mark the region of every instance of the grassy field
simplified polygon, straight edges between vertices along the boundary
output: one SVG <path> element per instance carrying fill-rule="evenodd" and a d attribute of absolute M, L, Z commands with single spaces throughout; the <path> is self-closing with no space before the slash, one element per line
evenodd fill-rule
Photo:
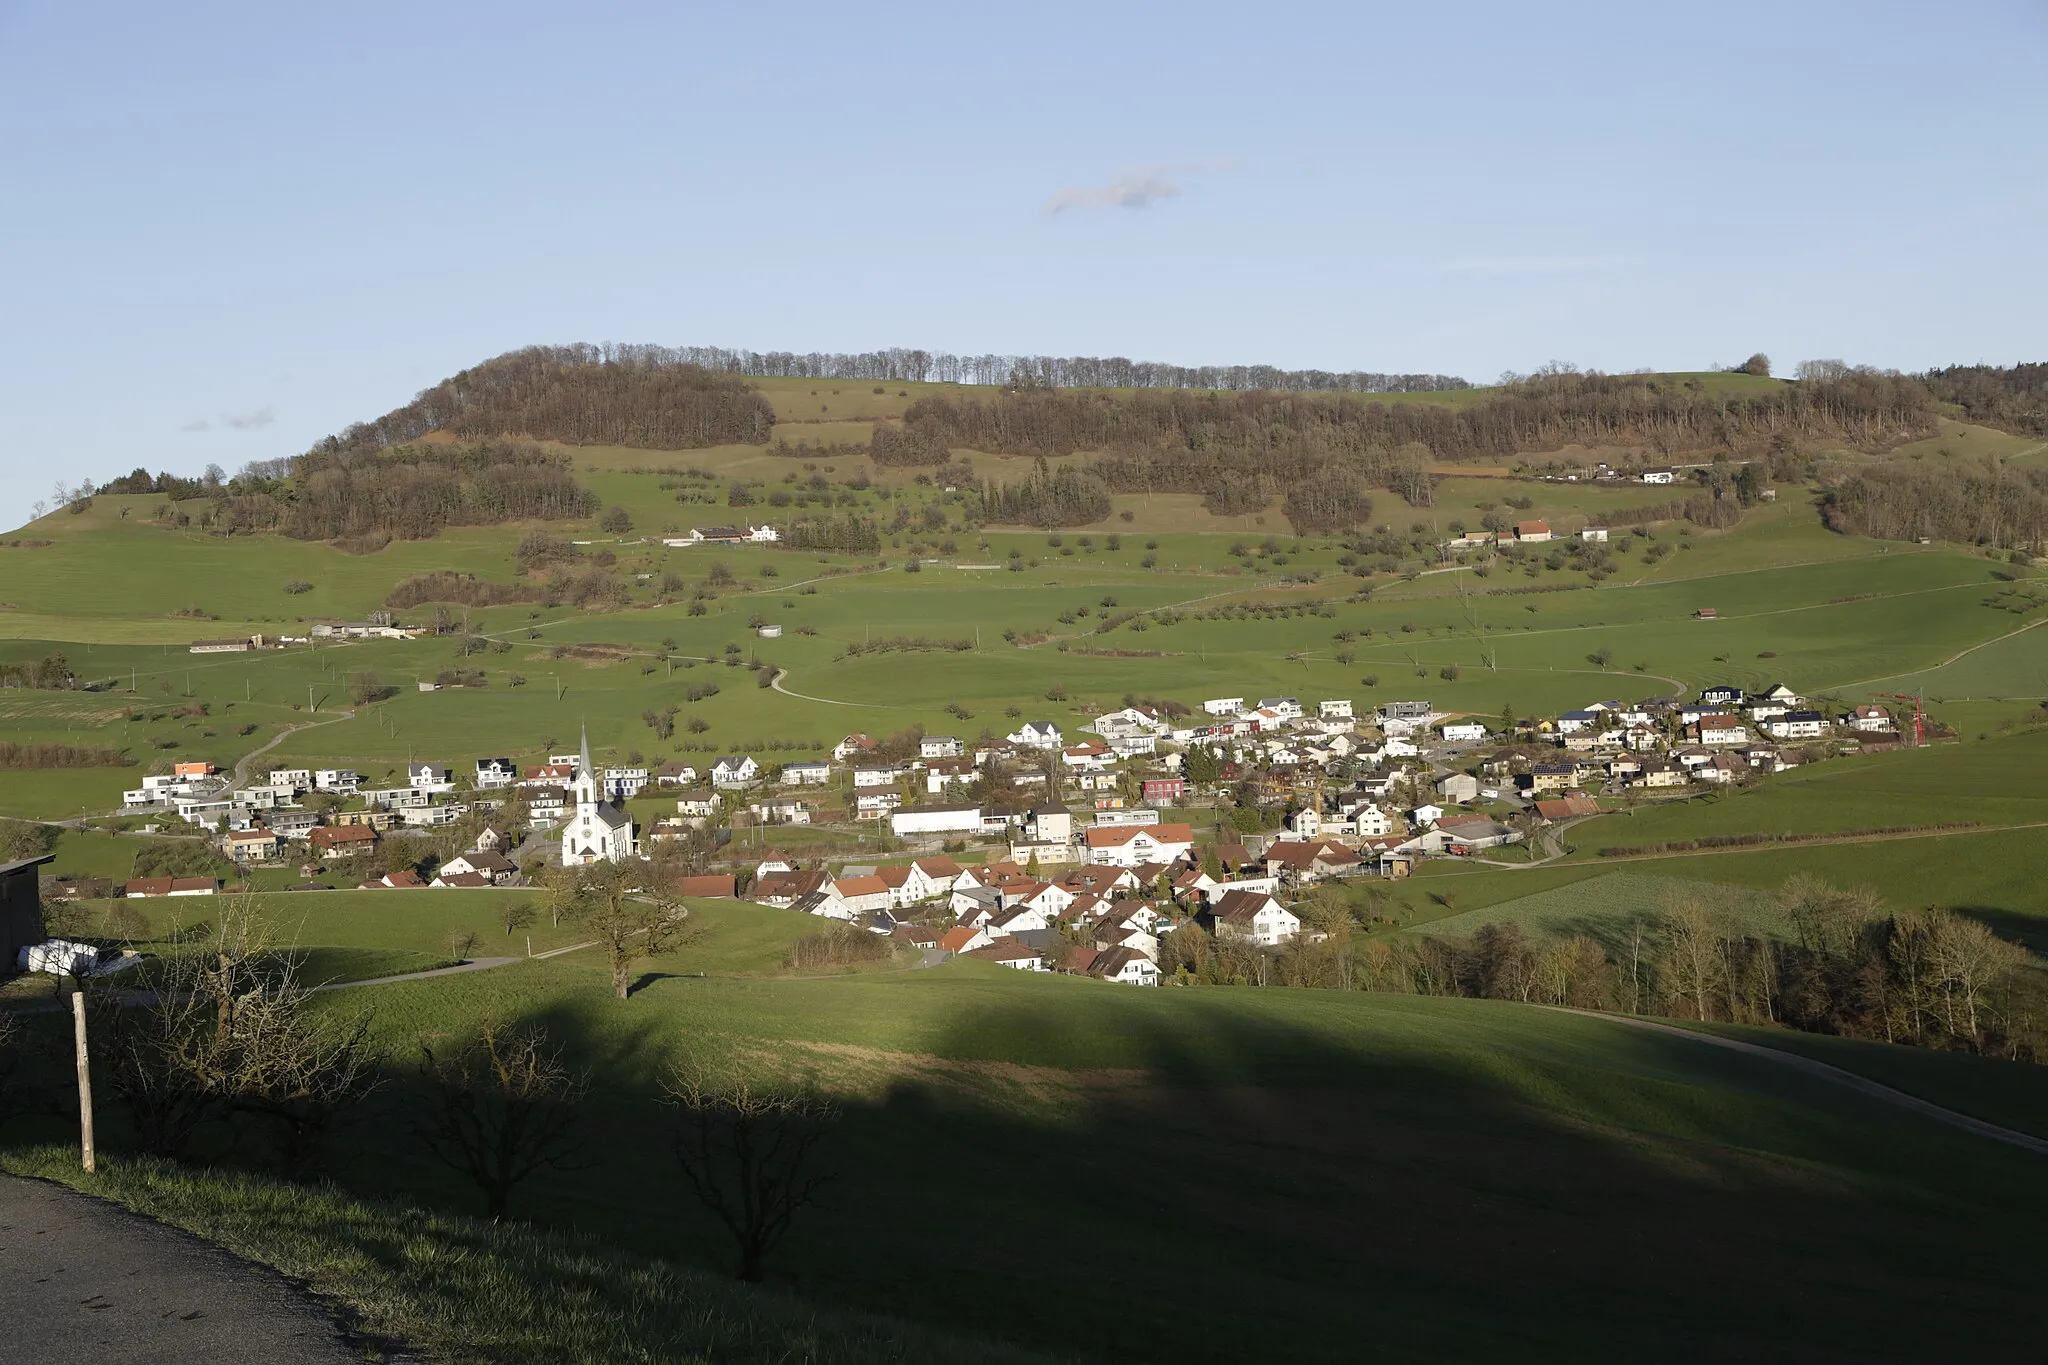
<path fill-rule="evenodd" d="M 1655 1338 L 1660 1358 L 1912 1359 L 1951 1349 L 1987 1359 L 2018 1358 L 2046 1324 L 2028 1287 L 2043 1266 L 2035 1228 L 2048 1203 L 2041 1162 L 1745 1058 L 1591 1019 L 1486 1002 L 1283 991 L 1131 991 L 1075 980 L 1030 980 L 980 964 L 824 981 L 722 977 L 718 967 L 760 960 L 732 923 L 621 1005 L 588 954 L 323 999 L 339 1010 L 369 1009 L 394 1079 L 348 1136 L 361 1158 L 336 1172 L 344 1189 L 460 1214 L 472 1198 L 405 1138 L 406 1060 L 415 1041 L 486 1014 L 544 1021 L 592 1071 L 588 1168 L 546 1177 L 520 1196 L 524 1215 L 627 1252 L 716 1269 L 725 1255 L 719 1238 L 677 1188 L 652 1090 L 669 1058 L 704 1050 L 819 1084 L 845 1103 L 833 1201 L 806 1222 L 777 1265 L 777 1281 L 828 1311 L 886 1312 L 947 1333 L 974 1333 L 1050 1352 L 1113 1359 L 1354 1359 L 1361 1339 L 1382 1359 L 1615 1357 Z M 2040 1073 L 2013 1066 L 1927 1082 L 2003 1116 L 2036 1112 Z M 1190 1268 L 1228 1266 L 1233 1292 L 1185 1309 L 1200 1331 L 1175 1331 L 1176 1313 L 1132 1313 L 1130 1303 L 1184 1303 Z M 974 1294 L 939 1288 L 971 1266 Z M 44 1141 L 46 1129 L 19 1122 L 15 1143 Z M 1700 1325 L 1670 1338 L 1674 1316 Z"/>

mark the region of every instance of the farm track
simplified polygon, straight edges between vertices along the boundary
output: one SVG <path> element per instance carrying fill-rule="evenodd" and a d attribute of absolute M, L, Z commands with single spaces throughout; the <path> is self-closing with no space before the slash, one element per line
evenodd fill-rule
<path fill-rule="evenodd" d="M 1548 1011 L 1598 1019 L 1748 1055 L 1836 1084 L 1886 1104 L 1918 1114 L 1941 1124 L 2048 1157 L 2048 1139 L 2010 1129 L 1952 1110 L 1841 1068 L 1791 1052 L 1642 1018 L 1549 1006 L 1537 1006 Z"/>

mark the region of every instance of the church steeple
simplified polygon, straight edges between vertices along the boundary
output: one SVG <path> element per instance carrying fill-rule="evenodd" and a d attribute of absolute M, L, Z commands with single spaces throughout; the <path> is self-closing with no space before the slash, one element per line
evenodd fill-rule
<path fill-rule="evenodd" d="M 571 789 L 580 810 L 586 806 L 593 806 L 598 803 L 602 792 L 602 786 L 591 758 L 586 722 L 582 727 L 578 766 L 571 782 Z"/>

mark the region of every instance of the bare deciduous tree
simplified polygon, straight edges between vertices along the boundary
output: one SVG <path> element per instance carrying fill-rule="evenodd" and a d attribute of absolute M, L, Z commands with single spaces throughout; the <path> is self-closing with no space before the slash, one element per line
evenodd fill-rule
<path fill-rule="evenodd" d="M 637 869 L 625 865 L 604 863 L 584 869 L 579 879 L 577 914 L 580 923 L 594 935 L 607 956 L 612 986 L 619 1000 L 626 999 L 631 989 L 632 970 L 640 961 L 660 957 L 681 947 L 690 938 L 687 906 L 655 887 L 639 884 L 644 879 Z"/>
<path fill-rule="evenodd" d="M 739 1252 L 739 1277 L 751 1283 L 763 1279 L 765 1260 L 785 1236 L 799 1211 L 819 1204 L 818 1194 L 834 1177 L 818 1166 L 818 1149 L 840 1117 L 836 1105 L 807 1088 L 784 1090 L 760 1088 L 745 1076 L 722 1074 L 686 1062 L 672 1071 L 665 1090 L 679 1114 L 672 1149 L 691 1193 L 730 1231 Z"/>
<path fill-rule="evenodd" d="M 490 1217 L 504 1217 L 512 1190 L 540 1169 L 565 1167 L 579 1145 L 574 1136 L 576 1105 L 588 1088 L 585 1078 L 571 1073 L 543 1027 L 508 1025 L 487 1018 L 459 1047 L 439 1052 L 423 1040 L 421 1071 L 430 1089 L 429 1109 L 413 1129 L 442 1161 L 471 1178 L 484 1195 Z"/>

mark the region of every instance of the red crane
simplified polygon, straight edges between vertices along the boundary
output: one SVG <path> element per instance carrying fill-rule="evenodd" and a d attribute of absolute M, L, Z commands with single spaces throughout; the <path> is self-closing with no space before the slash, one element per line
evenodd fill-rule
<path fill-rule="evenodd" d="M 1912 694 L 1874 693 L 1870 694 L 1873 698 L 1912 703 L 1912 734 L 1911 743 L 1916 747 L 1925 745 L 1927 741 L 1927 726 L 1923 700 L 1920 696 Z"/>

